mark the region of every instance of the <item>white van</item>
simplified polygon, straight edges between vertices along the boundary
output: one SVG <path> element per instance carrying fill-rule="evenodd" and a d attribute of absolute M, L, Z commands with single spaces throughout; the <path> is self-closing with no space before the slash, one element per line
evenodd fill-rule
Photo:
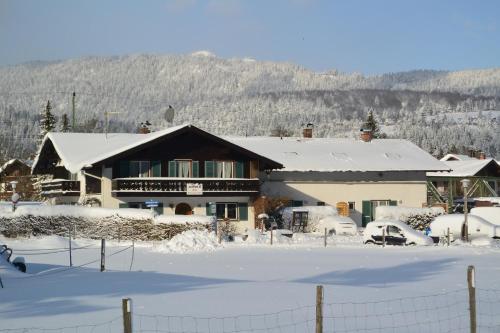
<path fill-rule="evenodd" d="M 495 225 L 500 226 L 500 207 L 476 207 L 471 209 L 470 214 L 477 216 L 478 216 Z"/>
<path fill-rule="evenodd" d="M 447 229 L 450 228 L 450 235 L 455 239 L 460 239 L 465 219 L 463 214 L 450 214 L 436 217 L 430 224 L 431 234 L 432 237 L 444 237 L 447 233 Z M 495 238 L 500 238 L 500 226 L 497 226 L 478 216 L 470 214 L 468 216 L 468 228 L 469 238 L 475 238 L 485 236 Z"/>

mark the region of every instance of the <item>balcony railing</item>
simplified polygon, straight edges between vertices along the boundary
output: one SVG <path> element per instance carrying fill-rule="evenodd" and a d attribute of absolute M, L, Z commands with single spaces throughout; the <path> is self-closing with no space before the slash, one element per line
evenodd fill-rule
<path fill-rule="evenodd" d="M 258 193 L 260 189 L 260 184 L 258 179 L 202 178 L 121 178 L 112 180 L 112 191 L 116 196 L 137 195 L 151 196 L 153 194 L 157 196 L 199 195 L 203 196 L 218 195 L 253 195 Z M 193 187 L 198 190 L 192 192 Z"/>
<path fill-rule="evenodd" d="M 42 182 L 41 186 L 42 190 L 41 194 L 46 197 L 61 196 L 80 196 L 80 181 L 57 179 L 53 180 Z"/>

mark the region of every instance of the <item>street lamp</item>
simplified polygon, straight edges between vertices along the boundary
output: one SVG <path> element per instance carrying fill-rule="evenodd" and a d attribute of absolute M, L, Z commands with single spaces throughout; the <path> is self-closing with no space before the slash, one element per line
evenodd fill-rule
<path fill-rule="evenodd" d="M 463 199 L 464 203 L 464 225 L 462 229 L 462 239 L 467 242 L 468 242 L 468 197 L 467 197 L 469 185 L 470 185 L 470 180 L 468 179 L 462 179 L 461 181 L 464 193 Z"/>
<path fill-rule="evenodd" d="M 12 211 L 15 211 L 17 202 L 18 202 L 20 197 L 18 193 L 16 193 L 16 189 L 18 182 L 16 181 L 11 181 L 10 184 L 12 188 L 12 191 L 13 193 L 11 197 L 12 207 Z"/>

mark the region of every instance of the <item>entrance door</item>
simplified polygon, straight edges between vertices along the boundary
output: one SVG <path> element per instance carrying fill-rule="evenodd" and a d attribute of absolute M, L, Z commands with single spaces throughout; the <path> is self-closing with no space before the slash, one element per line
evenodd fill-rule
<path fill-rule="evenodd" d="M 192 209 L 190 205 L 186 203 L 179 203 L 175 208 L 175 215 L 192 215 Z"/>

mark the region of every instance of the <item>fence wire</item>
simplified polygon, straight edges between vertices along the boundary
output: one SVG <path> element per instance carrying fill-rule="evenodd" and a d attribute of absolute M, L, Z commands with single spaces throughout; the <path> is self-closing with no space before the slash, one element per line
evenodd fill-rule
<path fill-rule="evenodd" d="M 436 294 L 365 301 L 323 303 L 323 333 L 343 333 L 404 332 L 433 333 L 470 332 L 469 292 L 466 288 Z M 314 333 L 316 328 L 316 307 L 312 305 L 293 308 L 275 312 L 256 314 L 246 314 L 231 316 L 179 316 L 164 314 L 146 314 L 132 312 L 132 332 L 137 333 L 257 333 L 265 332 L 274 333 Z M 477 332 L 482 333 L 500 332 L 500 290 L 476 288 Z M 80 326 L 53 328 L 39 328 L 35 327 L 10 329 L 0 329 L 0 332 L 13 333 L 101 333 L 124 332 L 122 318 L 116 318 L 107 322 Z"/>

